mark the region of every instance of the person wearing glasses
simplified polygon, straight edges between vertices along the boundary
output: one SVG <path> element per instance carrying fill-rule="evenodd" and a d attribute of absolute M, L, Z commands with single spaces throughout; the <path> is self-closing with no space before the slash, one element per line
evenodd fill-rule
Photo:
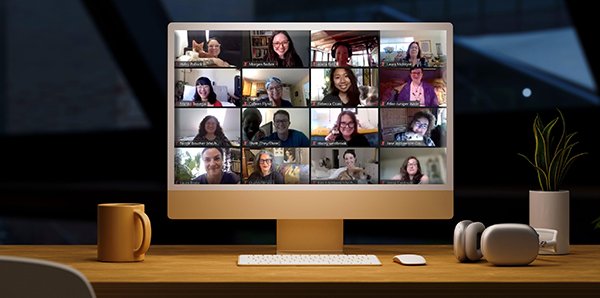
<path fill-rule="evenodd" d="M 283 92 L 283 86 L 282 82 L 279 78 L 275 77 L 271 77 L 266 80 L 265 87 L 267 91 L 268 98 L 265 98 L 257 101 L 257 103 L 261 105 L 265 103 L 269 106 L 274 107 L 293 107 L 291 102 L 282 98 Z"/>
<path fill-rule="evenodd" d="M 275 132 L 264 138 L 260 141 L 279 141 L 281 142 L 279 146 L 284 147 L 309 147 L 309 141 L 306 135 L 299 131 L 293 129 L 289 129 L 291 123 L 290 120 L 290 116 L 288 112 L 284 110 L 279 110 L 274 113 L 273 120 Z"/>
<path fill-rule="evenodd" d="M 191 180 L 200 184 L 239 184 L 239 178 L 236 174 L 231 172 L 227 172 L 223 170 L 224 153 L 222 148 L 216 147 L 207 147 L 201 152 L 202 161 L 207 172 Z"/>
<path fill-rule="evenodd" d="M 265 62 L 275 62 L 275 66 L 282 67 L 303 67 L 303 63 L 300 57 L 295 50 L 293 42 L 289 34 L 285 31 L 275 31 L 272 37 L 269 42 L 268 51 Z"/>
<path fill-rule="evenodd" d="M 411 184 L 425 184 L 429 183 L 429 179 L 427 175 L 423 174 L 421 168 L 419 160 L 413 156 L 408 156 L 403 163 L 400 169 L 400 173 L 396 175 L 391 178 L 393 180 L 398 180 L 404 183 Z"/>
<path fill-rule="evenodd" d="M 357 82 L 357 77 L 351 69 L 347 67 L 332 68 L 330 74 L 330 87 L 331 93 L 325 96 L 321 102 L 323 104 L 346 107 L 357 107 L 360 103 L 360 91 Z"/>
<path fill-rule="evenodd" d="M 412 119 L 406 131 L 399 133 L 394 136 L 395 141 L 403 142 L 403 145 L 418 146 L 423 146 L 432 147 L 436 145 L 431 138 L 431 131 L 435 124 L 435 116 L 428 111 L 419 111 L 414 114 Z"/>
<path fill-rule="evenodd" d="M 410 70 L 410 79 L 407 83 L 395 88 L 393 94 L 386 103 L 386 105 L 395 104 L 403 102 L 411 102 L 418 103 L 419 106 L 437 107 L 439 101 L 437 95 L 433 86 L 423 80 L 423 68 L 420 66 L 413 66 Z"/>
<path fill-rule="evenodd" d="M 275 171 L 275 168 L 273 164 L 273 155 L 270 151 L 266 150 L 261 150 L 256 156 L 254 163 L 254 172 L 248 177 L 247 184 L 284 184 L 284 178 L 279 172 Z"/>
<path fill-rule="evenodd" d="M 213 89 L 212 85 L 211 80 L 206 77 L 199 77 L 196 82 L 196 91 L 194 95 L 194 102 L 207 107 L 222 107 L 221 101 L 217 100 L 217 96 Z"/>
<path fill-rule="evenodd" d="M 341 112 L 338 116 L 336 123 L 331 131 L 325 138 L 326 141 L 331 142 L 345 142 L 346 146 L 361 147 L 368 147 L 370 146 L 369 142 L 365 136 L 358 133 L 358 122 L 355 114 L 351 111 L 346 110 Z"/>

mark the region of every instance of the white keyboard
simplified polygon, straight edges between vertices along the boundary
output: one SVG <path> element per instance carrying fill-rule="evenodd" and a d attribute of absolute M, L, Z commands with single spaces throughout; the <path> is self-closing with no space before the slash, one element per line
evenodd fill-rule
<path fill-rule="evenodd" d="M 319 255 L 317 254 L 269 254 L 265 255 L 240 255 L 237 262 L 238 266 L 381 266 L 382 264 L 375 255 L 330 254 Z"/>

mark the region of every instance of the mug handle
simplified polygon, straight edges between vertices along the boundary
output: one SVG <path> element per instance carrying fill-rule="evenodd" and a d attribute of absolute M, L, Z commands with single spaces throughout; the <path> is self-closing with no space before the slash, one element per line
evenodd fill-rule
<path fill-rule="evenodd" d="M 149 217 L 144 213 L 140 211 L 136 210 L 134 210 L 134 214 L 139 217 L 142 223 L 143 233 L 142 244 L 141 242 L 140 247 L 135 250 L 134 253 L 135 256 L 139 256 L 147 252 L 148 248 L 149 250 L 151 235 L 151 227 Z"/>

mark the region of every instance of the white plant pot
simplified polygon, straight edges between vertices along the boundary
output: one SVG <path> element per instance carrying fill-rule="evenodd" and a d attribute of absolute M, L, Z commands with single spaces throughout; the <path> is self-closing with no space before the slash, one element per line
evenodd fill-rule
<path fill-rule="evenodd" d="M 547 250 L 540 250 L 540 254 L 569 254 L 569 204 L 570 196 L 569 191 L 564 190 L 562 191 L 529 191 L 529 225 L 535 228 L 543 228 L 557 230 L 558 232 L 555 252 Z"/>

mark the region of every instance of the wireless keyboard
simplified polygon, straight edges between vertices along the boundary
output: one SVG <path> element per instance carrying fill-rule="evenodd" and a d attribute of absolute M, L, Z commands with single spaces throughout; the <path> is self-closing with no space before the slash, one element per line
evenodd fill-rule
<path fill-rule="evenodd" d="M 382 265 L 378 258 L 374 255 L 329 254 L 322 255 L 316 254 L 268 254 L 266 255 L 240 255 L 237 262 L 238 266 L 380 266 Z"/>

